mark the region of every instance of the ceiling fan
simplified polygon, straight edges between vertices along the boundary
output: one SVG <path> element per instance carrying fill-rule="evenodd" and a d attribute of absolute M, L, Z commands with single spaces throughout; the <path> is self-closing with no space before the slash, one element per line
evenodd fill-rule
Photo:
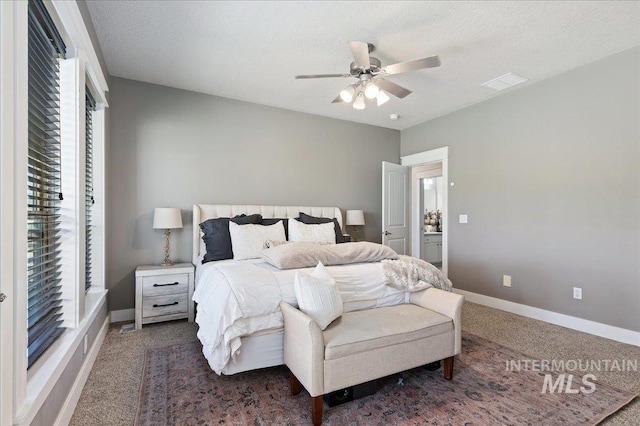
<path fill-rule="evenodd" d="M 380 60 L 369 55 L 376 47 L 372 44 L 360 41 L 349 41 L 349 47 L 355 60 L 350 65 L 350 72 L 343 74 L 330 74 L 298 75 L 294 79 L 337 78 L 355 77 L 358 81 L 346 87 L 331 103 L 345 102 L 349 103 L 353 101 L 353 108 L 360 110 L 365 109 L 365 99 L 376 99 L 377 105 L 382 105 L 390 99 L 386 92 L 402 99 L 413 92 L 384 78 L 388 76 L 422 69 L 438 67 L 441 63 L 438 55 L 394 64 L 382 67 Z"/>

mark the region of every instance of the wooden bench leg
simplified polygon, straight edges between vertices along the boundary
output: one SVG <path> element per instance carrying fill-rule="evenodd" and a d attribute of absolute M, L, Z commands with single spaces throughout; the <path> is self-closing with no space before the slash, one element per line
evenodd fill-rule
<path fill-rule="evenodd" d="M 322 424 L 323 408 L 323 397 L 321 394 L 320 396 L 312 397 L 312 420 L 314 426 L 318 426 Z"/>
<path fill-rule="evenodd" d="M 444 360 L 444 378 L 447 380 L 452 380 L 453 375 L 454 357 L 452 356 L 445 359 Z"/>
<path fill-rule="evenodd" d="M 321 394 L 320 396 L 312 397 L 312 421 L 314 426 L 318 426 L 322 424 L 323 408 L 323 397 Z M 301 384 L 292 372 L 290 372 L 290 382 L 291 394 L 295 396 L 301 392 L 302 388 Z"/>
<path fill-rule="evenodd" d="M 297 395 L 301 392 L 302 388 L 301 384 L 299 381 L 291 371 L 290 374 L 290 380 L 291 394 L 295 396 L 296 395 Z"/>

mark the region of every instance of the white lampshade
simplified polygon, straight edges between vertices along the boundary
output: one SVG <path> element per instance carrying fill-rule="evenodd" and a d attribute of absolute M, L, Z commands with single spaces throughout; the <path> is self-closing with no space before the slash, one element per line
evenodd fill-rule
<path fill-rule="evenodd" d="M 369 99 L 375 99 L 379 92 L 379 89 L 377 85 L 372 81 L 370 81 L 367 85 L 364 92 L 366 97 Z"/>
<path fill-rule="evenodd" d="M 340 97 L 343 101 L 348 103 L 352 101 L 355 93 L 355 89 L 354 89 L 353 85 L 349 85 L 347 88 L 343 89 L 340 93 Z"/>
<path fill-rule="evenodd" d="M 354 109 L 361 110 L 365 109 L 365 102 L 364 95 L 361 93 L 359 93 L 356 98 L 356 99 L 352 105 Z"/>
<path fill-rule="evenodd" d="M 346 215 L 346 225 L 355 226 L 361 226 L 365 225 L 364 214 L 362 210 L 347 210 Z"/>
<path fill-rule="evenodd" d="M 377 106 L 380 106 L 390 100 L 390 97 L 382 90 L 380 90 L 376 98 L 377 100 Z"/>
<path fill-rule="evenodd" d="M 174 229 L 183 227 L 182 222 L 180 209 L 176 208 L 155 208 L 154 214 L 153 227 L 155 229 Z"/>

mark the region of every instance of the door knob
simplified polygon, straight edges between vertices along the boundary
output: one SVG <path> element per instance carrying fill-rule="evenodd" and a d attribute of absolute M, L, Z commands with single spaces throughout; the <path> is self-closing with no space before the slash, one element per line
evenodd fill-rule
<path fill-rule="evenodd" d="M 5 300 L 6 296 L 4 293 L 0 293 L 0 303 L 4 301 Z"/>
<path fill-rule="evenodd" d="M 393 234 L 387 231 L 384 231 L 383 235 L 388 236 L 386 235 L 391 235 Z"/>

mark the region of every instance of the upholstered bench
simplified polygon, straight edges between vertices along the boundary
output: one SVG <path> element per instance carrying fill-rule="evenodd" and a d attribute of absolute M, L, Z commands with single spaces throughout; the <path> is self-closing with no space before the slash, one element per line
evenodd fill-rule
<path fill-rule="evenodd" d="M 301 391 L 301 383 L 312 396 L 312 417 L 314 425 L 322 424 L 323 395 L 328 393 L 436 361 L 444 359 L 444 378 L 451 380 L 453 373 L 453 357 L 461 352 L 461 312 L 463 296 L 433 288 L 411 294 L 410 304 L 406 304 L 345 313 L 322 331 L 315 321 L 299 310 L 284 302 L 280 304 L 284 319 L 284 361 L 291 372 L 291 391 L 294 396 Z"/>

